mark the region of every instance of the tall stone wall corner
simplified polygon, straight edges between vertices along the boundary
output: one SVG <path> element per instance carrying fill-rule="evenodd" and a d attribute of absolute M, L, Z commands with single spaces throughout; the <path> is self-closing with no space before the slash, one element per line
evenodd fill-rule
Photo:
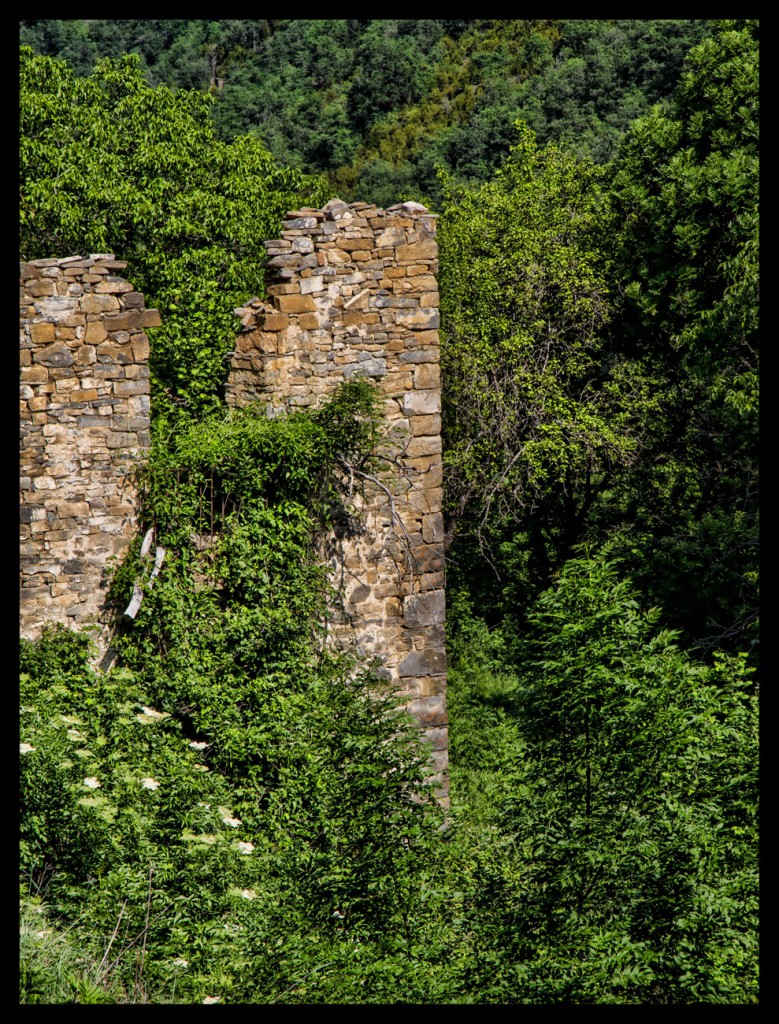
<path fill-rule="evenodd" d="M 432 773 L 444 803 L 448 802 L 448 720 L 446 707 L 445 578 L 442 501 L 441 390 L 439 361 L 438 258 L 435 216 L 419 203 L 401 203 L 386 210 L 364 203 L 348 204 L 334 198 L 323 209 L 303 208 L 286 214 L 280 238 L 267 241 L 267 302 L 256 298 L 235 312 L 242 319 L 225 394 L 229 407 L 263 404 L 267 414 L 317 407 L 341 382 L 360 375 L 373 380 L 380 391 L 387 430 L 383 454 L 392 471 L 382 479 L 363 480 L 362 533 L 334 540 L 327 554 L 344 602 L 334 614 L 332 641 L 378 662 L 380 674 L 404 697 L 432 751 Z"/>
<path fill-rule="evenodd" d="M 116 612 L 107 599 L 105 572 L 111 558 L 123 556 L 136 530 L 137 497 L 132 470 L 150 444 L 149 345 L 146 329 L 160 324 L 159 311 L 145 308 L 144 296 L 117 273 L 128 265 L 109 254 L 94 254 L 87 258 L 41 259 L 20 265 L 20 623 L 22 636 L 35 639 L 48 622 L 79 628 L 94 624 L 97 647 L 105 649 Z"/>

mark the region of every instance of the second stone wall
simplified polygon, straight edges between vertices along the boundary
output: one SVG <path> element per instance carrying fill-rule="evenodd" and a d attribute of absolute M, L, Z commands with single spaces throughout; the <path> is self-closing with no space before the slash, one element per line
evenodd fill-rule
<path fill-rule="evenodd" d="M 122 557 L 136 530 L 136 492 L 132 471 L 150 443 L 149 342 L 145 330 L 160 323 L 159 311 L 146 309 L 143 295 L 117 273 L 128 265 L 109 254 L 94 254 L 87 258 L 40 259 L 20 265 L 20 611 L 22 636 L 34 639 L 47 622 L 78 628 L 94 623 L 99 647 L 104 648 L 117 611 L 108 605 L 104 574 L 112 557 Z"/>
<path fill-rule="evenodd" d="M 385 210 L 363 203 L 346 204 L 335 198 L 321 210 L 305 208 L 286 215 L 280 239 L 268 241 L 268 303 L 257 299 L 236 311 L 242 322 L 226 391 L 227 404 L 235 408 L 261 402 L 269 414 L 316 406 L 343 381 L 360 374 L 376 382 L 382 397 L 387 440 L 383 450 L 388 473 L 354 480 L 363 486 L 363 497 L 355 497 L 364 531 L 334 539 L 328 552 L 344 603 L 334 616 L 332 640 L 378 662 L 381 674 L 404 695 L 432 750 L 433 773 L 445 802 L 448 794 L 448 738 L 446 702 L 445 607 L 442 500 L 441 400 L 439 358 L 436 220 L 422 205 L 408 202 Z"/>

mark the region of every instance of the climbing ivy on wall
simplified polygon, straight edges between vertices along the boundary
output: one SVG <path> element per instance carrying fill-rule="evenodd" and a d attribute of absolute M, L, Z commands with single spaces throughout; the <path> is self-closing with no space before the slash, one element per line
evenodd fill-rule
<path fill-rule="evenodd" d="M 318 412 L 271 419 L 250 410 L 209 419 L 158 438 L 142 482 L 141 519 L 166 549 L 165 570 L 146 591 L 139 613 L 115 638 L 122 667 L 103 674 L 88 667 L 89 640 L 63 629 L 47 631 L 39 643 L 22 643 L 22 865 L 28 918 L 44 905 L 56 908 L 60 927 L 75 929 L 81 948 L 68 977 L 58 979 L 64 998 L 109 992 L 117 999 L 268 1001 L 300 998 L 312 984 L 309 975 L 330 958 L 342 964 L 337 973 L 349 979 L 351 952 L 361 943 L 409 946 L 408 917 L 418 903 L 427 855 L 442 819 L 435 803 L 423 803 L 425 760 L 415 729 L 384 682 L 325 647 L 322 631 L 330 591 L 313 547 L 317 530 L 328 524 L 344 496 L 339 487 L 339 456 L 366 466 L 378 424 L 373 386 L 356 378 Z M 40 942 L 25 932 L 23 1000 L 33 1001 L 55 984 Z M 124 602 L 143 569 L 136 545 L 113 578 L 114 595 Z M 116 929 L 115 943 L 108 953 L 105 939 Z"/>

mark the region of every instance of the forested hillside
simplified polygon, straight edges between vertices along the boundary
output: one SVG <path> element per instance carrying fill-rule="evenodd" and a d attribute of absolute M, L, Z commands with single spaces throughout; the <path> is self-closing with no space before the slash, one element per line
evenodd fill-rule
<path fill-rule="evenodd" d="M 21 1002 L 748 1004 L 758 1002 L 758 86 L 759 24 L 752 21 L 103 21 L 21 21 L 20 158 L 21 259 L 115 251 L 164 323 L 152 336 L 152 450 L 142 475 L 142 526 L 154 525 L 170 556 L 109 672 L 90 669 L 88 636 L 56 629 L 21 647 Z M 319 410 L 276 419 L 223 409 L 224 360 L 235 335 L 234 307 L 263 292 L 262 241 L 276 236 L 283 212 L 302 204 L 320 206 L 333 195 L 388 205 L 409 197 L 439 214 L 451 811 L 424 797 L 425 754 L 408 719 L 368 666 L 333 656 L 320 643 L 329 585 L 314 552 L 344 502 L 343 457 L 370 472 L 382 423 L 371 385 L 357 379 Z M 112 575 L 113 594 L 127 599 L 140 566 L 138 543 Z M 208 518 L 220 541 L 205 552 L 192 543 Z"/>
<path fill-rule="evenodd" d="M 498 168 L 513 140 L 514 121 L 521 117 L 536 133 L 540 143 L 565 141 L 576 153 L 602 163 L 612 157 L 629 123 L 672 95 L 686 51 L 712 30 L 706 21 L 346 20 L 82 20 L 21 22 L 21 41 L 39 53 L 67 59 L 77 75 L 89 75 L 96 59 L 137 52 L 149 84 L 212 92 L 215 98 L 212 121 L 223 142 L 248 133 L 260 138 L 280 164 L 326 174 L 332 191 L 345 199 L 392 205 L 405 189 L 440 198 L 435 166 L 441 165 L 463 181 L 482 181 Z"/>

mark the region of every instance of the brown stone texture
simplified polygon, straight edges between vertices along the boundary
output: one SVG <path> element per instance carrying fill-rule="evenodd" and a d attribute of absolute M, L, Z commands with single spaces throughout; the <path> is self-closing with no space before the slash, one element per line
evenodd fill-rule
<path fill-rule="evenodd" d="M 136 529 L 136 497 L 131 470 L 141 453 L 149 447 L 149 339 L 142 329 L 160 323 L 158 310 L 145 310 L 142 295 L 113 273 L 127 266 L 109 254 L 96 254 L 87 258 L 44 259 L 21 264 L 20 331 L 21 362 L 20 471 L 20 615 L 22 636 L 35 638 L 47 622 L 58 622 L 76 628 L 95 623 L 98 647 L 105 650 L 117 610 L 108 605 L 104 574 L 110 557 L 123 555 Z"/>
<path fill-rule="evenodd" d="M 373 480 L 354 478 L 364 491 L 356 500 L 365 530 L 357 536 L 325 539 L 323 548 L 341 592 L 341 604 L 333 610 L 332 643 L 378 661 L 381 675 L 408 699 L 408 706 L 430 746 L 432 778 L 439 784 L 442 802 L 448 802 L 444 567 L 442 501 L 436 217 L 418 203 L 404 203 L 385 210 L 363 203 L 346 204 L 334 198 L 320 211 L 294 211 L 285 218 L 280 238 L 267 241 L 267 283 L 273 306 L 256 298 L 235 311 L 241 322 L 225 397 L 230 408 L 260 402 L 269 416 L 305 407 L 316 408 L 342 381 L 362 375 L 375 381 L 384 396 L 386 469 Z"/>
<path fill-rule="evenodd" d="M 266 242 L 269 302 L 254 298 L 235 312 L 241 321 L 225 395 L 230 408 L 260 403 L 269 415 L 318 406 L 343 381 L 362 375 L 375 381 L 382 394 L 386 424 L 382 468 L 353 480 L 361 491 L 352 496 L 364 527 L 354 535 L 324 537 L 322 547 L 341 598 L 332 610 L 331 643 L 378 662 L 380 675 L 405 698 L 430 749 L 431 778 L 438 783 L 441 801 L 448 804 L 448 740 L 446 707 L 445 576 L 443 541 L 436 218 L 417 202 L 387 208 L 333 199 L 321 210 L 292 211 L 285 217 L 280 238 Z M 107 647 L 118 610 L 107 604 L 104 572 L 110 557 L 122 557 L 136 530 L 136 497 L 131 470 L 149 444 L 149 343 L 146 330 L 160 324 L 159 311 L 145 309 L 143 295 L 116 274 L 127 266 L 109 254 L 32 261 L 21 265 L 20 334 L 20 566 L 22 635 L 34 638 L 47 621 L 78 627 L 95 622 L 99 647 Z"/>

